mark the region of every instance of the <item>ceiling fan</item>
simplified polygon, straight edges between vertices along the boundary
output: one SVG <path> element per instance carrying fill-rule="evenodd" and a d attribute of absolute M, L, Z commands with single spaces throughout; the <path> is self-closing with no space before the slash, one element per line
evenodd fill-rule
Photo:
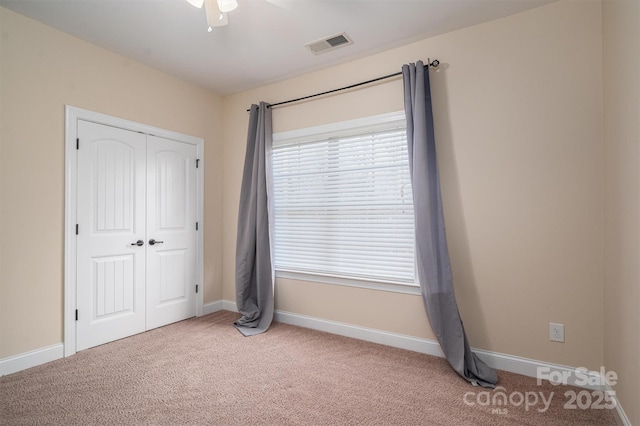
<path fill-rule="evenodd" d="M 202 8 L 204 5 L 208 27 L 208 32 L 211 32 L 213 27 L 224 26 L 228 24 L 228 20 L 227 13 L 235 10 L 238 6 L 237 0 L 185 0 L 196 8 Z M 287 0 L 266 0 L 267 2 L 284 9 L 288 9 Z"/>
<path fill-rule="evenodd" d="M 228 25 L 227 13 L 236 9 L 238 5 L 236 0 L 186 0 L 192 5 L 198 8 L 202 8 L 204 4 L 208 27 L 208 31 L 212 32 L 212 27 Z"/>

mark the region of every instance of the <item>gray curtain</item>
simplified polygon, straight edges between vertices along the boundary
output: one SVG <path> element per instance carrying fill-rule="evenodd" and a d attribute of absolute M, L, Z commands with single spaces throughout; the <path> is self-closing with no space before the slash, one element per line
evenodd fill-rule
<path fill-rule="evenodd" d="M 417 270 L 422 294 L 429 320 L 443 352 L 448 361 L 457 373 L 473 384 L 493 388 L 497 382 L 497 374 L 471 351 L 459 313 L 454 291 L 451 268 L 445 233 L 436 151 L 428 69 L 420 61 L 415 64 L 403 65 L 404 98 L 407 127 L 407 135 L 410 169 L 412 183 L 415 218 Z"/>
<path fill-rule="evenodd" d="M 243 316 L 234 323 L 239 331 L 246 336 L 262 333 L 268 329 L 273 319 L 274 305 L 274 270 L 272 260 L 272 227 L 270 223 L 271 211 L 271 191 L 272 179 L 271 166 L 272 144 L 272 125 L 271 110 L 266 103 L 262 102 L 258 105 L 251 105 L 244 169 L 241 188 L 238 221 L 236 253 L 236 300 L 238 311 Z"/>

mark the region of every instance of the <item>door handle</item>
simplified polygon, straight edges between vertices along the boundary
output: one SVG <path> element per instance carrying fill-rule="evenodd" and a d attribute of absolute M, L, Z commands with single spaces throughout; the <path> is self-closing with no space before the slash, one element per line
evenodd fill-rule
<path fill-rule="evenodd" d="M 154 246 L 152 245 L 159 244 L 163 243 L 163 241 L 158 241 L 154 239 L 150 239 L 152 240 L 149 240 L 149 245 Z"/>
<path fill-rule="evenodd" d="M 133 243 L 131 243 L 131 246 L 141 246 L 145 243 L 144 242 L 143 240 L 138 240 L 137 242 Z"/>

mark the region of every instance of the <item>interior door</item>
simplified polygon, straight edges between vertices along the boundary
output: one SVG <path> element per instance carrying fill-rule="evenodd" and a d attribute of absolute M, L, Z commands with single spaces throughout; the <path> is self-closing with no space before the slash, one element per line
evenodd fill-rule
<path fill-rule="evenodd" d="M 147 284 L 146 310 L 147 330 L 195 316 L 196 256 L 197 233 L 196 228 L 197 213 L 196 208 L 196 149 L 194 145 L 169 140 L 149 135 L 147 147 Z"/>
<path fill-rule="evenodd" d="M 77 216 L 78 224 L 77 237 L 76 277 L 77 332 L 76 350 L 81 350 L 195 316 L 196 310 L 195 294 L 197 262 L 197 217 L 196 146 L 100 124 L 78 120 L 79 147 L 78 152 Z"/>
<path fill-rule="evenodd" d="M 85 121 L 78 121 L 78 135 L 81 142 L 78 152 L 77 256 L 76 260 L 77 274 L 76 292 L 77 302 L 77 351 L 141 332 L 145 330 L 145 245 L 137 245 L 139 241 L 144 242 L 145 230 L 146 135 Z"/>

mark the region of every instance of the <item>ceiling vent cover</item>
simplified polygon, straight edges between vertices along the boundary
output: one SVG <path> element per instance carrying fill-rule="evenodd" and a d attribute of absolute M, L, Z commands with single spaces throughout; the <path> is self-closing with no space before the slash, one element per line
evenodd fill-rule
<path fill-rule="evenodd" d="M 341 33 L 334 35 L 312 42 L 305 45 L 311 52 L 317 55 L 323 53 L 333 50 L 340 47 L 350 45 L 354 43 L 346 33 Z"/>

